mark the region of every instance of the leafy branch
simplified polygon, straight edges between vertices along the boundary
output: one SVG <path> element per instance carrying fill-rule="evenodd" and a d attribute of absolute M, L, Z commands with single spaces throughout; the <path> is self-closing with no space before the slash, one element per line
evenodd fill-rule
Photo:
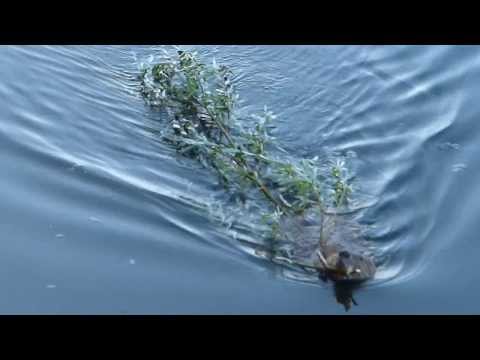
<path fill-rule="evenodd" d="M 265 216 L 271 222 L 273 232 L 278 226 L 279 218 L 284 215 L 302 214 L 306 209 L 315 208 L 322 212 L 330 202 L 336 208 L 346 204 L 352 188 L 348 183 L 343 162 L 338 162 L 330 166 L 331 172 L 328 177 L 320 172 L 321 164 L 317 158 L 295 161 L 276 156 L 273 151 L 274 147 L 273 138 L 268 131 L 275 116 L 265 107 L 263 113 L 255 117 L 255 125 L 245 128 L 244 123 L 237 115 L 235 111 L 239 96 L 234 92 L 231 80 L 232 72 L 225 66 L 218 66 L 214 60 L 210 66 L 200 62 L 196 53 L 182 51 L 178 51 L 176 55 L 143 70 L 141 77 L 141 92 L 147 103 L 154 107 L 162 108 L 168 112 L 170 126 L 164 131 L 165 138 L 181 153 L 196 159 L 206 166 L 213 168 L 226 188 L 241 189 L 245 182 L 260 192 L 272 207 L 271 212 Z M 328 195 L 333 193 L 331 200 Z"/>

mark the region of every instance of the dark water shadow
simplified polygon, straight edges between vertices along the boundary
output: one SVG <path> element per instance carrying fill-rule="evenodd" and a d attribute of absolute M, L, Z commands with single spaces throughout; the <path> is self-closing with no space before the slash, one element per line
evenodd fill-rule
<path fill-rule="evenodd" d="M 338 303 L 344 306 L 346 313 L 351 309 L 352 305 L 359 306 L 354 297 L 354 292 L 360 288 L 360 284 L 356 283 L 349 283 L 335 282 L 334 285 L 334 292 L 336 299 Z"/>
<path fill-rule="evenodd" d="M 354 297 L 354 293 L 361 287 L 361 282 L 344 282 L 334 281 L 328 278 L 328 275 L 319 272 L 319 279 L 326 283 L 330 280 L 333 284 L 333 290 L 337 303 L 343 305 L 346 313 L 351 309 L 353 305 L 358 306 L 358 304 Z"/>

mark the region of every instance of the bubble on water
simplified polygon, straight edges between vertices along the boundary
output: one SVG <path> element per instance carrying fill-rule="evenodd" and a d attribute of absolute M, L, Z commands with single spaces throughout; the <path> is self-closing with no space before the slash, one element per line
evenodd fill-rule
<path fill-rule="evenodd" d="M 129 264 L 131 265 L 135 265 L 136 263 L 135 259 L 131 258 L 130 260 L 129 258 Z"/>
<path fill-rule="evenodd" d="M 52 289 L 56 288 L 56 285 L 54 284 L 50 284 L 46 285 L 47 290 L 48 289 Z"/>
<path fill-rule="evenodd" d="M 467 165 L 463 163 L 457 163 L 452 166 L 452 171 L 455 172 L 459 172 L 464 171 L 467 167 Z"/>
<path fill-rule="evenodd" d="M 346 153 L 346 157 L 349 158 L 356 158 L 358 157 L 356 152 L 352 150 L 348 150 Z"/>
<path fill-rule="evenodd" d="M 90 221 L 96 222 L 100 223 L 101 221 L 101 220 L 93 216 L 92 216 L 88 218 Z"/>
<path fill-rule="evenodd" d="M 255 248 L 254 253 L 257 257 L 264 258 L 268 258 L 268 253 L 264 250 L 256 249 Z"/>
<path fill-rule="evenodd" d="M 73 172 L 79 171 L 83 173 L 86 173 L 85 165 L 77 163 L 74 163 L 74 164 L 66 170 Z"/>
<path fill-rule="evenodd" d="M 440 150 L 446 150 L 444 151 L 453 150 L 460 150 L 460 145 L 456 143 L 446 142 L 447 143 L 443 143 L 438 146 Z"/>
<path fill-rule="evenodd" d="M 54 236 L 57 238 L 63 238 L 66 236 L 64 234 L 60 233 L 59 233 Z"/>

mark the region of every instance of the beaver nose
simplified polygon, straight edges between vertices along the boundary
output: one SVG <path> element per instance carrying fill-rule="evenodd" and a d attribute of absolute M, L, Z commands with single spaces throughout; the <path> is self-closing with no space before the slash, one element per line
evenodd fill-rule
<path fill-rule="evenodd" d="M 347 258 L 346 259 L 350 258 L 350 253 L 347 251 L 341 251 L 340 253 L 339 251 L 339 256 L 343 258 Z"/>

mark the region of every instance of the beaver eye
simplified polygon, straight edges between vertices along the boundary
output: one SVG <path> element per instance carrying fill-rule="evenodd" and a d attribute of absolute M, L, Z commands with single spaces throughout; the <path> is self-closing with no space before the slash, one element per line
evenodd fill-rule
<path fill-rule="evenodd" d="M 347 259 L 350 258 L 350 253 L 347 251 L 341 251 L 339 254 L 340 257 L 347 258 Z"/>

